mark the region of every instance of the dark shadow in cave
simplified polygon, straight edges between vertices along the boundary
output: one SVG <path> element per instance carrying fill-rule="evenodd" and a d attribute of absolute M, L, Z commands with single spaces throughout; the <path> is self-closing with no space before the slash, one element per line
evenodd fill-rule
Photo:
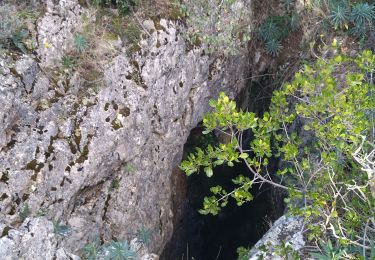
<path fill-rule="evenodd" d="M 206 177 L 204 173 L 195 174 L 187 178 L 187 195 L 178 206 L 180 213 L 176 216 L 174 233 L 161 256 L 161 260 L 173 260 L 177 259 L 186 260 L 237 260 L 237 248 L 241 246 L 251 248 L 264 234 L 269 228 L 272 222 L 282 215 L 284 210 L 283 193 L 267 184 L 252 187 L 253 200 L 239 207 L 232 201 L 216 216 L 198 214 L 205 196 L 210 196 L 210 187 L 220 185 L 229 192 L 235 187 L 231 181 L 231 179 L 241 174 L 247 176 L 251 174 L 244 164 L 238 164 L 233 167 L 223 166 L 214 169 L 214 175 L 210 178 Z M 251 105 L 244 105 L 260 116 L 269 107 L 270 95 L 263 97 L 259 95 L 266 92 L 263 86 L 270 84 L 270 78 L 265 78 L 259 82 L 253 82 L 241 95 L 245 99 L 241 101 Z M 203 143 L 199 141 L 202 136 L 202 127 L 194 128 L 185 147 L 185 153 L 192 152 L 194 147 L 200 144 L 202 148 L 206 146 L 206 142 L 213 142 L 214 137 L 205 136 Z M 271 171 L 277 169 L 278 160 L 271 161 Z M 252 137 L 248 134 L 245 143 L 249 143 Z M 175 171 L 175 174 L 185 174 L 180 171 Z"/>

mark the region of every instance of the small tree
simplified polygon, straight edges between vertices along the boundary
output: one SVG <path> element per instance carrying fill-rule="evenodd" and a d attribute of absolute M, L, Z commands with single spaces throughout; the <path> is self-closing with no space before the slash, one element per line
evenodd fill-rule
<path fill-rule="evenodd" d="M 202 168 L 208 177 L 212 176 L 214 167 L 225 164 L 231 167 L 236 163 L 243 162 L 249 170 L 249 175 L 245 176 L 241 175 L 232 180 L 239 187 L 229 192 L 219 186 L 211 187 L 212 196 L 205 198 L 200 213 L 216 215 L 222 207 L 226 206 L 228 199 L 232 198 L 240 205 L 253 199 L 249 189 L 255 184 L 266 183 L 288 191 L 290 195 L 286 200 L 290 213 L 304 216 L 307 222 L 309 240 L 316 241 L 320 240 L 327 241 L 332 237 L 339 245 L 358 247 L 363 256 L 369 255 L 375 236 L 375 201 L 371 189 L 373 161 L 369 160 L 373 153 L 375 127 L 374 122 L 374 113 L 375 105 L 373 77 L 375 65 L 375 55 L 370 51 L 365 51 L 355 59 L 342 55 L 338 55 L 328 60 L 319 59 L 314 66 L 305 65 L 303 69 L 297 73 L 291 83 L 284 84 L 280 90 L 274 92 L 269 112 L 264 113 L 263 117 L 257 117 L 254 113 L 237 110 L 235 102 L 231 100 L 222 92 L 217 101 L 211 100 L 210 105 L 214 110 L 204 116 L 203 123 L 206 129 L 204 133 L 218 131 L 230 137 L 231 142 L 214 147 L 209 146 L 204 150 L 199 148 L 180 165 L 187 175 L 199 172 Z M 270 172 L 268 165 L 271 157 L 281 157 L 283 167 L 276 172 Z M 250 131 L 254 137 L 248 149 L 244 149 L 243 136 L 245 130 Z M 338 77 L 345 72 L 345 77 Z"/>

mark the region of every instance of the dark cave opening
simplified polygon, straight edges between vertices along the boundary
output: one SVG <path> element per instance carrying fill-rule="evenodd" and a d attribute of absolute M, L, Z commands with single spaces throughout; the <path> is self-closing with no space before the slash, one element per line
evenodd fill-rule
<path fill-rule="evenodd" d="M 214 175 L 209 179 L 204 173 L 194 174 L 186 179 L 186 194 L 175 207 L 176 213 L 173 236 L 165 248 L 161 256 L 161 260 L 173 260 L 177 259 L 188 260 L 233 260 L 237 259 L 237 247 L 251 248 L 267 231 L 275 220 L 283 214 L 284 210 L 283 198 L 285 194 L 281 191 L 267 184 L 253 186 L 251 190 L 254 199 L 238 207 L 232 199 L 224 209 L 216 216 L 208 215 L 201 215 L 198 211 L 202 206 L 204 196 L 210 196 L 210 187 L 220 185 L 230 192 L 235 186 L 230 180 L 239 175 L 249 176 L 250 172 L 244 164 L 237 164 L 233 167 L 221 166 L 214 169 Z M 253 82 L 239 95 L 244 99 L 236 103 L 244 104 L 242 109 L 247 109 L 261 115 L 267 110 L 270 100 L 269 89 L 265 89 L 264 86 L 269 86 L 271 79 L 267 77 L 257 82 Z M 191 131 L 188 141 L 185 145 L 185 155 L 193 151 L 195 146 L 205 147 L 208 143 L 217 142 L 215 135 L 207 136 L 202 135 L 203 127 L 197 127 Z M 273 171 L 277 169 L 278 162 L 275 158 L 272 164 Z M 247 134 L 246 142 L 250 144 L 251 135 Z M 177 170 L 173 173 L 184 175 L 183 171 Z"/>
<path fill-rule="evenodd" d="M 239 164 L 232 167 L 223 166 L 215 168 L 213 177 L 207 178 L 204 173 L 189 176 L 187 186 L 187 196 L 181 206 L 181 215 L 176 222 L 174 233 L 161 258 L 166 260 L 179 259 L 211 260 L 219 259 L 226 260 L 237 259 L 236 249 L 241 246 L 251 248 L 263 235 L 270 227 L 275 220 L 282 215 L 284 209 L 283 202 L 283 194 L 269 185 L 257 186 L 252 187 L 253 200 L 238 207 L 233 200 L 216 216 L 208 215 L 202 215 L 197 211 L 201 208 L 204 197 L 209 195 L 209 188 L 219 184 L 229 190 L 234 187 L 230 179 L 240 174 L 244 175 L 249 174 L 246 166 Z"/>

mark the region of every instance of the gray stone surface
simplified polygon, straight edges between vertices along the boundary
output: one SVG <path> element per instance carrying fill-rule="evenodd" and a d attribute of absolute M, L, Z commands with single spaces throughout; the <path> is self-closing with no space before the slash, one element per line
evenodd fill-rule
<path fill-rule="evenodd" d="M 298 217 L 292 217 L 284 215 L 277 220 L 266 234 L 255 245 L 249 252 L 249 260 L 256 260 L 260 259 L 271 260 L 280 260 L 285 259 L 285 256 L 280 256 L 278 253 L 283 246 L 290 246 L 290 248 L 298 252 L 300 250 L 305 246 L 304 238 L 302 233 L 303 225 L 303 219 Z"/>
<path fill-rule="evenodd" d="M 151 36 L 141 41 L 141 52 L 130 57 L 125 52 L 117 51 L 113 58 L 105 67 L 103 82 L 99 89 L 93 89 L 84 84 L 76 74 L 51 74 L 48 69 L 58 67 L 62 56 L 72 48 L 72 39 L 75 28 L 80 26 L 80 15 L 85 11 L 72 0 L 47 1 L 47 13 L 37 22 L 38 40 L 38 58 L 24 55 L 17 58 L 4 55 L 0 56 L 0 188 L 0 226 L 11 230 L 0 237 L 0 257 L 11 259 L 63 259 L 79 252 L 84 246 L 99 236 L 106 242 L 114 238 L 131 240 L 141 226 L 151 230 L 153 235 L 144 259 L 156 259 L 151 253 L 159 254 L 172 234 L 172 193 L 171 178 L 172 170 L 181 160 L 183 146 L 191 130 L 208 110 L 208 99 L 217 97 L 219 91 L 224 91 L 233 98 L 245 84 L 246 56 L 239 56 L 229 60 L 221 57 L 207 57 L 199 47 L 187 51 L 182 33 L 184 26 L 165 20 L 159 21 L 164 30 L 152 32 Z M 51 230 L 53 220 L 60 220 L 71 227 L 71 235 L 58 238 Z M 26 207 L 30 207 L 30 217 L 22 223 L 20 214 Z"/>
<path fill-rule="evenodd" d="M 53 224 L 45 218 L 35 218 L 33 219 L 26 219 L 21 227 L 7 231 L 8 235 L 4 236 L 0 239 L 0 255 L 2 259 L 11 260 L 15 260 L 23 257 L 26 259 L 52 259 L 55 254 L 57 244 L 57 240 L 53 233 Z M 2 232 L 4 235 L 4 228 Z"/>
<path fill-rule="evenodd" d="M 73 41 L 75 33 L 82 25 L 82 17 L 84 14 L 88 14 L 84 9 L 79 6 L 77 0 L 61 0 L 57 1 L 51 0 L 46 0 L 46 13 L 38 22 L 38 52 L 40 55 L 43 66 L 51 68 L 58 65 L 63 55 L 73 47 Z"/>

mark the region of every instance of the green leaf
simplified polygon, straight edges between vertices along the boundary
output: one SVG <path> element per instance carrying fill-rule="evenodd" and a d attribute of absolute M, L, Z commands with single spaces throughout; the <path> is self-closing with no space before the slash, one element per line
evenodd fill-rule
<path fill-rule="evenodd" d="M 245 159 L 249 157 L 250 156 L 246 153 L 242 153 L 238 156 L 242 159 Z"/>
<path fill-rule="evenodd" d="M 213 171 L 211 167 L 205 167 L 204 170 L 205 174 L 206 172 L 207 177 L 211 177 L 213 175 Z"/>

